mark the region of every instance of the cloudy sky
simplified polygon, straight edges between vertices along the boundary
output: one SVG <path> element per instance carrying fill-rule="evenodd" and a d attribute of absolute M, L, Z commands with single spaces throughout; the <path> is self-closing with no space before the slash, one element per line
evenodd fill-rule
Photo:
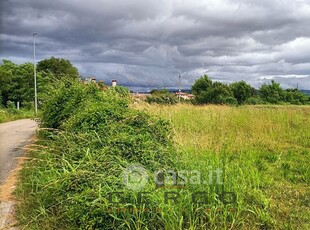
<path fill-rule="evenodd" d="M 256 87 L 273 79 L 281 83 L 283 87 L 295 87 L 298 83 L 300 88 L 310 89 L 310 0 L 120 0 L 1 0 L 0 59 L 9 59 L 17 63 L 32 62 L 32 34 L 37 31 L 37 59 L 41 60 L 53 56 L 69 59 L 78 68 L 81 75 L 86 76 L 93 75 L 109 84 L 112 79 L 117 79 L 119 84 L 129 86 L 133 89 L 164 87 L 177 87 L 178 74 L 182 74 L 182 87 L 187 88 L 205 72 L 214 80 L 225 82 L 244 80 Z"/>

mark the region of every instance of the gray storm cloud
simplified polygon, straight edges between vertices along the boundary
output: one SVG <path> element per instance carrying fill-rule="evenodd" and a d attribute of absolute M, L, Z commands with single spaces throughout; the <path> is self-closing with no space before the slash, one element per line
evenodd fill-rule
<path fill-rule="evenodd" d="M 1 59 L 10 59 L 19 63 L 32 60 L 32 32 L 38 32 L 37 43 L 37 55 L 39 60 L 53 56 L 69 59 L 78 67 L 82 76 L 93 75 L 108 82 L 115 77 L 121 84 L 133 87 L 144 87 L 148 88 L 177 86 L 177 75 L 182 74 L 182 86 L 188 88 L 200 75 L 207 73 L 211 78 L 225 82 L 245 80 L 256 87 L 263 83 L 274 79 L 282 83 L 284 87 L 294 87 L 298 84 L 300 88 L 310 89 L 310 0 L 263 0 L 259 1 L 245 0 L 158 0 L 154 1 L 136 0 L 129 1 L 91 0 L 56 0 L 52 1 L 30 0 L 1 0 L 0 55 Z"/>

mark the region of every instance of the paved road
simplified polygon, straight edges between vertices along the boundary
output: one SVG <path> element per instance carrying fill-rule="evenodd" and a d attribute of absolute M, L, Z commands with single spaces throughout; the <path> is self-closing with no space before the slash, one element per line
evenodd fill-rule
<path fill-rule="evenodd" d="M 35 121 L 28 119 L 24 119 L 0 124 L 0 187 L 4 183 L 11 170 L 15 167 L 17 162 L 16 157 L 22 156 L 23 152 L 23 147 L 30 142 L 30 138 L 34 135 L 37 125 Z"/>
<path fill-rule="evenodd" d="M 12 188 L 9 186 L 12 186 L 9 181 L 6 181 L 10 173 L 17 165 L 17 159 L 15 158 L 22 156 L 24 152 L 22 148 L 30 142 L 32 137 L 35 133 L 37 126 L 36 122 L 29 119 L 22 119 L 24 120 L 19 120 L 0 124 L 0 230 L 4 229 L 7 230 L 17 230 L 18 228 L 14 227 L 14 216 L 14 201 L 4 199 L 5 195 L 3 194 L 11 193 Z"/>

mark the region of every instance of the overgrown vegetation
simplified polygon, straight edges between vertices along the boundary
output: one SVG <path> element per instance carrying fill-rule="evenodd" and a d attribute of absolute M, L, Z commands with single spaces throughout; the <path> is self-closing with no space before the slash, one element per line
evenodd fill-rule
<path fill-rule="evenodd" d="M 168 90 L 163 89 L 161 90 L 153 90 L 149 93 L 151 93 L 151 96 L 148 96 L 146 99 L 147 102 L 151 104 L 153 103 L 162 104 L 171 104 L 169 105 L 175 104 L 178 102 L 178 98 L 173 94 L 168 91 Z"/>
<path fill-rule="evenodd" d="M 257 90 L 252 87 L 244 81 L 235 82 L 231 84 L 225 84 L 218 82 L 214 82 L 206 75 L 196 80 L 192 88 L 192 92 L 196 97 L 195 102 L 199 104 L 229 104 L 233 105 L 240 104 L 292 104 L 301 105 L 310 104 L 310 97 L 303 93 L 297 89 L 287 89 L 285 90 L 281 88 L 280 84 L 273 81 L 271 81 L 271 84 L 264 84 Z"/>
<path fill-rule="evenodd" d="M 2 110 L 0 107 L 0 123 L 11 121 L 24 118 L 32 118 L 34 115 L 32 111 L 26 110 L 18 110 L 14 108 L 10 108 L 6 109 L 2 108 Z"/>
<path fill-rule="evenodd" d="M 152 105 L 132 107 L 128 91 L 123 87 L 107 87 L 96 83 L 83 84 L 77 80 L 77 70 L 66 60 L 52 58 L 41 63 L 38 74 L 41 108 L 41 128 L 38 132 L 38 138 L 30 154 L 31 160 L 27 162 L 21 173 L 21 180 L 16 191 L 19 202 L 17 210 L 19 222 L 27 229 L 214 229 L 310 229 L 309 190 L 310 171 L 308 167 L 310 147 L 309 119 L 310 107 L 274 106 L 244 106 L 240 107 L 176 105 L 177 97 L 166 91 L 153 91 L 152 96 L 147 99 L 149 103 L 166 104 L 171 106 Z M 296 89 L 283 90 L 278 83 L 272 81 L 270 85 L 262 85 L 258 91 L 242 81 L 228 85 L 210 80 L 206 75 L 193 84 L 192 90 L 198 104 L 309 104 L 309 98 Z M 32 106 L 32 64 L 17 65 L 7 60 L 0 68 L 0 105 L 6 109 L 0 111 L 0 122 L 24 116 L 23 112 L 16 110 L 15 105 L 19 100 L 24 108 Z M 144 167 L 149 177 L 148 183 L 142 188 L 144 203 L 140 199 L 142 194 L 125 186 L 122 175 L 126 169 L 137 163 Z M 162 171 L 163 186 L 155 185 L 154 173 L 158 170 Z M 222 180 L 215 181 L 214 171 L 222 172 Z M 199 199 L 195 201 L 193 194 L 199 194 Z M 186 179 L 181 177 L 186 169 Z M 176 172 L 175 178 L 168 175 Z"/>
<path fill-rule="evenodd" d="M 31 154 L 32 160 L 27 162 L 21 173 L 21 181 L 16 192 L 21 202 L 17 210 L 20 222 L 28 229 L 204 229 L 289 229 L 308 229 L 309 218 L 308 190 L 310 175 L 308 168 L 310 147 L 309 119 L 310 107 L 272 107 L 262 106 L 227 107 L 219 106 L 197 107 L 189 105 L 161 106 L 154 105 L 145 107 L 141 104 L 132 109 L 127 98 L 121 95 L 113 88 L 105 91 L 99 90 L 95 84 L 84 85 L 74 81 L 74 83 L 61 83 L 51 91 L 43 109 L 42 124 L 44 128 L 39 131 L 39 138 L 33 147 Z M 202 179 L 210 178 L 210 170 L 223 169 L 223 184 L 211 183 L 176 184 L 165 177 L 165 187 L 158 187 L 152 182 L 153 172 L 160 169 L 164 172 L 189 170 L 191 179 L 197 179 L 195 172 L 200 171 Z M 150 179 L 142 191 L 147 193 L 145 198 L 148 202 L 139 204 L 139 195 L 138 191 L 128 189 L 123 183 L 122 172 L 133 163 L 139 163 L 145 167 Z M 192 195 L 196 192 L 203 192 L 208 203 L 198 204 L 192 201 Z M 236 196 L 236 203 L 226 203 L 221 197 L 222 192 L 233 192 Z M 164 197 L 167 192 L 177 194 L 178 201 L 171 199 L 167 202 Z M 121 197 L 115 196 L 112 203 L 108 195 L 116 192 L 122 193 Z M 152 114 L 166 119 L 156 118 L 147 114 Z M 170 125 L 164 120 L 170 120 Z M 147 113 L 140 111 L 146 109 Z"/>
<path fill-rule="evenodd" d="M 34 160 L 27 163 L 22 172 L 21 177 L 22 181 L 17 192 L 21 202 L 18 210 L 20 222 L 32 229 L 46 228 L 51 229 L 120 229 L 127 228 L 136 229 L 147 227 L 151 229 L 160 229 L 165 225 L 165 221 L 172 221 L 154 212 L 146 212 L 142 209 L 132 213 L 128 210 L 124 212 L 119 208 L 137 208 L 137 192 L 127 190 L 122 181 L 121 175 L 124 169 L 132 163 L 140 163 L 150 172 L 155 170 L 173 167 L 175 151 L 170 138 L 170 127 L 168 123 L 128 107 L 128 99 L 118 93 L 114 88 L 104 91 L 99 90 L 94 84 L 84 85 L 78 82 L 68 82 L 58 84 L 50 93 L 49 100 L 45 102 L 42 113 L 42 125 L 45 129 L 39 130 L 39 138 L 34 149 L 31 154 Z M 124 192 L 128 198 L 127 203 L 115 205 L 108 202 L 108 195 L 112 192 Z M 158 195 L 153 195 L 148 208 L 154 209 L 160 205 L 162 197 Z M 155 188 L 153 184 L 149 184 L 144 191 L 151 191 Z"/>
<path fill-rule="evenodd" d="M 24 108 L 20 110 L 18 110 L 13 102 L 9 101 L 7 103 L 7 108 L 4 108 L 6 107 L 0 105 L 0 123 L 11 121 L 24 118 L 30 118 L 34 117 L 34 113 L 28 108 Z"/>
<path fill-rule="evenodd" d="M 183 104 L 172 106 L 162 106 L 156 105 L 148 106 L 135 104 L 135 108 L 146 111 L 151 114 L 170 120 L 175 133 L 174 138 L 176 145 L 177 151 L 182 153 L 180 158 L 184 168 L 205 171 L 219 161 L 225 162 L 223 166 L 225 170 L 225 188 L 237 194 L 236 212 L 232 215 L 222 212 L 214 212 L 219 206 L 213 206 L 211 211 L 205 214 L 205 223 L 201 226 L 198 220 L 192 225 L 192 229 L 198 229 L 202 226 L 206 229 L 310 229 L 309 185 L 310 181 L 310 129 L 310 106 L 247 106 L 235 107 L 210 105 L 206 106 L 196 106 Z"/>

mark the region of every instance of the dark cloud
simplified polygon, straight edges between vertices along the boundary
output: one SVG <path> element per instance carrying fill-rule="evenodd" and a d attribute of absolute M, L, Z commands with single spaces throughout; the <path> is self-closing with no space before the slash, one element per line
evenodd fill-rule
<path fill-rule="evenodd" d="M 214 0 L 210 1 L 188 0 L 158 0 L 154 1 L 134 0 L 115 1 L 109 0 L 55 0 L 51 1 L 33 0 L 2 0 L 0 4 L 1 9 L 0 34 L 1 53 L 0 58 L 13 60 L 19 63 L 32 60 L 32 33 L 37 31 L 37 58 L 42 59 L 52 56 L 67 58 L 78 67 L 82 75 L 93 75 L 108 82 L 112 79 L 117 79 L 119 83 L 133 88 L 140 87 L 152 88 L 157 87 L 175 87 L 177 83 L 177 75 L 182 73 L 182 86 L 188 88 L 200 75 L 207 73 L 211 78 L 226 82 L 245 80 L 257 87 L 261 84 L 272 79 L 279 81 L 286 87 L 295 87 L 298 83 L 300 88 L 309 88 L 310 54 L 310 2 L 306 0 L 263 0 L 259 1 L 249 0 Z"/>

